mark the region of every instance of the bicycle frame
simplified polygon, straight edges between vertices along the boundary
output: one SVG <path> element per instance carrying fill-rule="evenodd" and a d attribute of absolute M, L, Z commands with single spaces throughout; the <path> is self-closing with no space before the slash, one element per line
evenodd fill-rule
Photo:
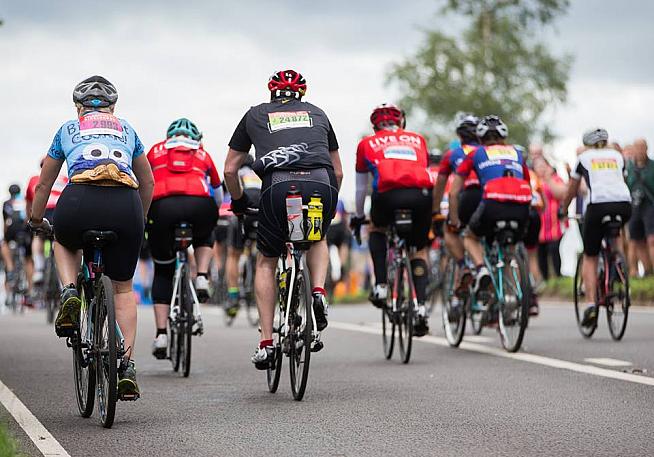
<path fill-rule="evenodd" d="M 417 309 L 418 305 L 417 299 L 417 295 L 412 275 L 409 259 L 409 253 L 406 246 L 405 240 L 398 236 L 394 229 L 389 231 L 388 244 L 387 265 L 393 265 L 397 271 L 402 263 L 407 270 L 409 280 L 410 298 L 412 303 L 413 309 Z M 391 297 L 392 311 L 397 312 L 398 289 L 400 277 L 396 274 L 393 285 Z"/>
<path fill-rule="evenodd" d="M 499 244 L 495 239 L 490 247 L 486 241 L 487 240 L 482 240 L 484 251 L 484 264 L 491 273 L 491 278 L 497 301 L 503 303 L 505 299 L 505 294 L 503 282 L 503 277 L 504 273 L 503 269 L 505 265 L 504 260 L 504 247 Z M 517 289 L 516 294 L 519 300 L 521 300 L 524 292 L 521 290 L 520 281 L 513 277 Z"/>
<path fill-rule="evenodd" d="M 176 256 L 176 267 L 173 286 L 173 293 L 170 306 L 169 315 L 169 320 L 174 321 L 180 312 L 179 306 L 175 304 L 178 296 L 179 287 L 184 275 L 184 267 L 188 268 L 188 253 L 186 249 L 177 251 Z M 186 278 L 188 281 L 188 286 L 192 296 L 193 302 L 193 314 L 198 325 L 202 327 L 199 301 L 190 276 L 189 274 Z"/>

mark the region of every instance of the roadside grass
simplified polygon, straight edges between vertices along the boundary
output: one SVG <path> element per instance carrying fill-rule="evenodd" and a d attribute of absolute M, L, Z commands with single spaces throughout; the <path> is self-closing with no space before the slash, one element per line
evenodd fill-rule
<path fill-rule="evenodd" d="M 20 453 L 16 442 L 9 434 L 6 427 L 3 423 L 0 423 L 0 457 L 24 457 L 24 454 Z"/>
<path fill-rule="evenodd" d="M 647 278 L 630 278 L 630 284 L 632 304 L 650 306 L 654 306 L 654 278 L 649 277 Z M 559 278 L 552 278 L 547 281 L 545 288 L 542 294 L 544 296 L 554 297 L 569 300 L 573 299 L 573 277 L 561 277 Z"/>

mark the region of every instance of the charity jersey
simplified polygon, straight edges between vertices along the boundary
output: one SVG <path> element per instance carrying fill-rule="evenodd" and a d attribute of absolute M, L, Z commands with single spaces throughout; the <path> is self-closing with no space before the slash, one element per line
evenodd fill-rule
<path fill-rule="evenodd" d="M 157 200 L 168 196 L 179 195 L 208 197 L 213 196 L 213 190 L 221 185 L 220 177 L 210 155 L 198 144 L 196 150 L 175 142 L 174 138 L 154 144 L 146 155 L 152 169 L 155 182 L 153 200 Z"/>
<path fill-rule="evenodd" d="M 253 168 L 259 176 L 278 170 L 298 170 L 324 168 L 333 169 L 330 152 L 338 150 L 338 143 L 330 122 L 324 111 L 312 104 L 295 99 L 277 99 L 271 102 L 260 104 L 249 109 L 236 128 L 229 143 L 230 148 L 237 151 L 247 153 L 254 144 L 256 159 Z"/>
<path fill-rule="evenodd" d="M 373 135 L 364 138 L 358 143 L 356 158 L 356 172 L 361 173 L 372 173 L 373 177 L 372 189 L 376 193 L 382 193 L 390 190 L 404 188 L 423 188 L 432 189 L 433 181 L 428 170 L 428 151 L 425 139 L 419 134 L 401 129 L 395 130 L 379 130 Z"/>
<path fill-rule="evenodd" d="M 478 145 L 474 144 L 464 144 L 452 149 L 448 150 L 445 154 L 441 162 L 438 173 L 441 175 L 448 176 L 456 172 L 457 169 L 466 156 L 478 148 Z M 464 181 L 464 188 L 467 188 L 471 186 L 479 186 L 479 181 L 473 169 Z"/>
<path fill-rule="evenodd" d="M 71 183 L 80 183 L 115 186 L 122 185 L 138 189 L 138 181 L 132 170 L 132 161 L 144 152 L 143 145 L 133 128 L 124 120 L 107 113 L 93 112 L 84 115 L 78 119 L 68 121 L 57 132 L 48 152 L 49 156 L 57 160 L 66 160 L 69 178 Z"/>
<path fill-rule="evenodd" d="M 482 187 L 483 191 L 482 199 L 487 200 L 528 204 L 532 201 L 532 195 L 530 183 L 530 175 L 520 149 L 512 145 L 495 144 L 495 145 L 479 146 L 476 150 L 468 154 L 457 169 L 457 173 L 464 178 L 468 177 L 471 172 L 475 171 Z"/>
<path fill-rule="evenodd" d="M 589 203 L 631 202 L 631 196 L 624 177 L 624 170 L 625 166 L 623 157 L 617 150 L 608 149 L 590 149 L 585 151 L 578 156 L 576 164 L 571 173 L 571 178 L 579 180 L 583 177 L 588 187 L 590 196 Z"/>
<path fill-rule="evenodd" d="M 68 182 L 68 177 L 59 174 L 53 185 L 46 205 L 46 209 L 55 209 L 57 202 Z M 32 202 L 34 199 L 36 188 L 39 182 L 39 175 L 30 178 L 27 188 L 25 198 L 26 201 Z"/>

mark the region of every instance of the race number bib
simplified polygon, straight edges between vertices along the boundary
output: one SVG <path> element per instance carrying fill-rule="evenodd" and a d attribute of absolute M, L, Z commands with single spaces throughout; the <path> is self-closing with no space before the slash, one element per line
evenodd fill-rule
<path fill-rule="evenodd" d="M 417 155 L 416 150 L 410 147 L 400 146 L 392 146 L 384 149 L 384 157 L 387 159 L 395 159 L 411 161 L 417 161 Z"/>
<path fill-rule="evenodd" d="M 101 135 L 111 135 L 123 138 L 123 128 L 118 118 L 108 113 L 92 113 L 79 118 L 80 130 L 80 136 Z"/>

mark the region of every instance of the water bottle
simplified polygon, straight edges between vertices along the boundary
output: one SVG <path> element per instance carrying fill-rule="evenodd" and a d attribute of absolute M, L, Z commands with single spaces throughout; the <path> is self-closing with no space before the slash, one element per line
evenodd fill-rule
<path fill-rule="evenodd" d="M 289 231 L 289 241 L 299 241 L 304 240 L 303 223 L 302 196 L 295 186 L 292 185 L 286 196 L 286 204 L 287 216 Z"/>
<path fill-rule="evenodd" d="M 323 207 L 320 194 L 317 191 L 312 194 L 308 207 L 307 239 L 310 241 L 320 241 L 322 238 L 322 229 Z"/>

